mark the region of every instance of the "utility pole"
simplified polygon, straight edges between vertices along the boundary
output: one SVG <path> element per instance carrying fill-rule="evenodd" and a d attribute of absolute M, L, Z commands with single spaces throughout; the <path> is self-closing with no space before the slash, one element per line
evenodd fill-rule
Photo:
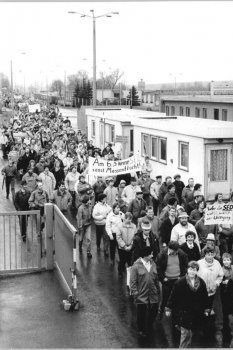
<path fill-rule="evenodd" d="M 14 118 L 14 102 L 13 87 L 13 72 L 12 59 L 11 62 L 11 104 L 13 115 Z"/>

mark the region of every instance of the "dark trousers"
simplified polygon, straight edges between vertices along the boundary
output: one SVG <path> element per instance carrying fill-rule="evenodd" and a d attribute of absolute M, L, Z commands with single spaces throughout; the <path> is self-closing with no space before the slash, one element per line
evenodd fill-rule
<path fill-rule="evenodd" d="M 26 236 L 27 231 L 28 215 L 20 215 L 17 217 L 19 217 L 19 221 L 21 236 L 23 236 L 21 237 Z"/>
<path fill-rule="evenodd" d="M 115 239 L 111 240 L 110 238 L 110 258 L 113 262 L 115 259 L 115 255 L 117 246 L 116 235 L 117 234 L 113 233 L 113 238 Z"/>
<path fill-rule="evenodd" d="M 160 200 L 158 200 L 153 197 L 152 200 L 154 214 L 156 217 L 158 213 L 159 201 Z"/>
<path fill-rule="evenodd" d="M 72 197 L 72 207 L 73 209 L 76 208 L 76 192 L 74 191 L 69 191 Z"/>
<path fill-rule="evenodd" d="M 109 244 L 109 238 L 105 229 L 105 225 L 96 225 L 96 240 L 97 248 L 99 248 L 101 243 L 102 238 L 103 238 L 104 250 L 106 252 L 108 252 Z"/>
<path fill-rule="evenodd" d="M 14 177 L 10 177 L 6 176 L 5 180 L 6 188 L 6 195 L 9 196 L 10 188 L 11 188 L 12 197 L 13 201 L 15 197 L 15 179 Z"/>
<path fill-rule="evenodd" d="M 166 306 L 167 302 L 169 298 L 174 285 L 177 280 L 178 279 L 168 279 L 168 280 L 163 282 L 162 285 L 162 301 L 160 307 L 160 311 L 162 314 Z"/>
<path fill-rule="evenodd" d="M 121 274 L 125 269 L 125 266 L 127 262 L 128 267 L 132 265 L 132 251 L 127 251 L 120 249 L 118 250 L 119 256 L 119 261 L 118 270 Z"/>
<path fill-rule="evenodd" d="M 147 304 L 137 304 L 137 321 L 138 331 L 146 333 L 147 330 L 152 327 L 154 321 L 158 311 L 158 303 L 151 303 Z"/>

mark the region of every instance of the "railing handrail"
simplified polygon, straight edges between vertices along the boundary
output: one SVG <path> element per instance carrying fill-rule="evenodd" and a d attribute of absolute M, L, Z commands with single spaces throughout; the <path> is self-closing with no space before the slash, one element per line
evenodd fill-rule
<path fill-rule="evenodd" d="M 0 212 L 0 216 L 9 216 L 24 215 L 29 215 L 31 214 L 36 215 L 34 214 L 38 215 L 40 212 L 40 210 L 30 210 L 26 211 L 16 211 L 4 212 Z"/>
<path fill-rule="evenodd" d="M 54 204 L 54 209 L 57 215 L 60 216 L 60 217 L 66 225 L 68 228 L 73 234 L 73 235 L 77 234 L 77 230 L 69 221 L 60 210 L 57 206 L 57 205 Z M 47 205 L 49 204 L 44 204 Z"/>

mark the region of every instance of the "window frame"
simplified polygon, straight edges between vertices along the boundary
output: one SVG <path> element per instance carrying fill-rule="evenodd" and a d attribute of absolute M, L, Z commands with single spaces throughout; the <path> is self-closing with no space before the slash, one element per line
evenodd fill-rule
<path fill-rule="evenodd" d="M 184 107 L 182 106 L 179 107 L 180 113 L 179 112 L 180 116 L 183 116 L 184 114 Z"/>
<path fill-rule="evenodd" d="M 189 142 L 180 140 L 178 140 L 178 169 L 188 172 L 189 172 L 189 157 L 190 159 L 189 154 L 190 154 L 189 149 Z M 181 146 L 183 145 L 188 146 L 188 163 L 187 167 L 182 165 L 181 162 L 182 157 L 181 156 Z"/>
<path fill-rule="evenodd" d="M 186 107 L 185 111 L 186 113 L 185 112 L 186 117 L 190 117 L 190 107 Z M 188 114 L 187 112 L 188 110 Z"/>
<path fill-rule="evenodd" d="M 167 105 L 166 104 L 165 109 L 166 116 L 170 116 L 170 106 Z"/>
<path fill-rule="evenodd" d="M 222 110 L 222 121 L 227 121 L 228 111 L 229 110 L 225 108 L 223 109 Z M 226 119 L 223 119 L 223 116 L 225 112 L 226 114 Z"/>
<path fill-rule="evenodd" d="M 151 159 L 156 160 L 154 161 L 158 161 L 158 155 L 159 151 L 158 153 L 159 147 L 159 137 L 157 136 L 151 135 Z M 156 156 L 153 156 L 152 153 L 152 148 L 153 150 L 152 145 L 152 139 L 156 139 L 157 146 L 157 150 L 156 154 L 157 152 Z"/>
<path fill-rule="evenodd" d="M 195 107 L 195 118 L 200 118 L 200 107 Z M 197 116 L 197 114 L 198 114 L 198 115 Z"/>
<path fill-rule="evenodd" d="M 96 121 L 95 120 L 91 120 L 91 137 L 94 138 L 96 137 Z"/>
<path fill-rule="evenodd" d="M 165 137 L 159 137 L 159 141 L 158 154 L 159 152 L 158 156 L 158 160 L 160 163 L 167 164 L 167 138 Z M 162 159 L 161 158 L 161 141 L 164 140 L 166 141 L 166 160 Z"/>
<path fill-rule="evenodd" d="M 175 110 L 176 112 L 175 106 L 172 105 L 171 108 L 171 116 L 175 116 Z"/>

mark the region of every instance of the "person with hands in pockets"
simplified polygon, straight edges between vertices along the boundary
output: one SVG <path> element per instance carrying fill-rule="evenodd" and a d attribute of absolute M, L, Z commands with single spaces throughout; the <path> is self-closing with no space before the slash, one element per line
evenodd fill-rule
<path fill-rule="evenodd" d="M 151 246 L 145 246 L 141 252 L 141 256 L 134 264 L 131 268 L 130 279 L 130 287 L 131 293 L 134 298 L 135 302 L 137 306 L 137 321 L 138 333 L 140 337 L 146 337 L 148 333 L 152 328 L 154 321 L 158 311 L 158 307 L 160 299 L 160 290 L 158 277 L 157 272 L 156 265 L 152 258 L 153 254 Z"/>

